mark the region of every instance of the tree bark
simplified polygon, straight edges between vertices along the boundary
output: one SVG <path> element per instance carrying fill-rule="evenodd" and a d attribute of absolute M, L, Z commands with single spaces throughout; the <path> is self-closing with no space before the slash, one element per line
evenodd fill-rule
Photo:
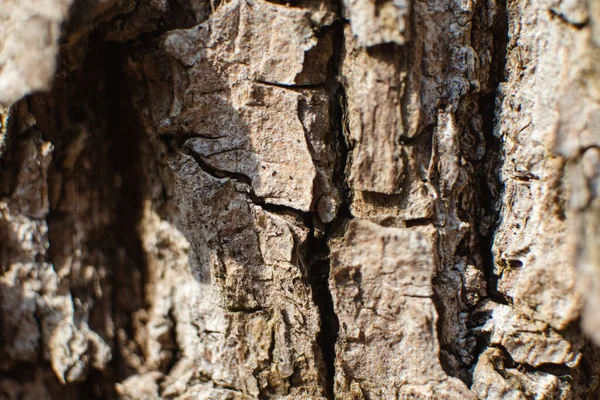
<path fill-rule="evenodd" d="M 0 399 L 597 399 L 600 395 L 600 196 L 600 3 L 594 0 L 341 0 L 221 0 L 0 0 L 0 253 Z"/>

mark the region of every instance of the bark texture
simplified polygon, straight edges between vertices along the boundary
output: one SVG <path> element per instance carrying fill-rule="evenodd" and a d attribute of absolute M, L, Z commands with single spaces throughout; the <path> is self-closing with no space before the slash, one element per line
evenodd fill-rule
<path fill-rule="evenodd" d="M 0 0 L 0 398 L 5 399 L 503 399 L 596 399 L 600 394 L 600 123 L 600 3 L 594 0 L 359 0 L 226 0 Z"/>

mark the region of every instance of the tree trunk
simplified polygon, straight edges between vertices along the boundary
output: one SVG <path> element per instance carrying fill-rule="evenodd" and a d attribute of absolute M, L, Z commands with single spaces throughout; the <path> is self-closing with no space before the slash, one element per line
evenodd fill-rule
<path fill-rule="evenodd" d="M 0 399 L 598 399 L 600 391 L 600 211 L 600 3 L 595 0 L 342 0 L 339 4 L 325 0 L 0 0 L 0 205 Z"/>

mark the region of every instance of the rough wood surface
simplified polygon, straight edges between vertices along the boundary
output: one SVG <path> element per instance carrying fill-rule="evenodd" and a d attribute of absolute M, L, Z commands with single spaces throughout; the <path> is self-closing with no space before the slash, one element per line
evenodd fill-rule
<path fill-rule="evenodd" d="M 600 394 L 600 251 L 600 5 L 594 0 L 346 0 L 248 1 L 144 0 L 28 1 L 0 0 L 0 347 L 0 398 L 5 399 L 530 399 L 596 399 Z"/>

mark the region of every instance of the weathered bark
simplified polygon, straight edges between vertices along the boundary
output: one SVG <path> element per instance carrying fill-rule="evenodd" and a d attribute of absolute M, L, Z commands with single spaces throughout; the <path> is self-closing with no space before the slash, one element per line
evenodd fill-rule
<path fill-rule="evenodd" d="M 289 1 L 101 0 L 0 0 L 0 222 L 0 399 L 244 399 L 261 398 L 314 399 L 594 399 L 599 396 L 600 256 L 600 4 L 594 0 L 397 0 Z"/>

